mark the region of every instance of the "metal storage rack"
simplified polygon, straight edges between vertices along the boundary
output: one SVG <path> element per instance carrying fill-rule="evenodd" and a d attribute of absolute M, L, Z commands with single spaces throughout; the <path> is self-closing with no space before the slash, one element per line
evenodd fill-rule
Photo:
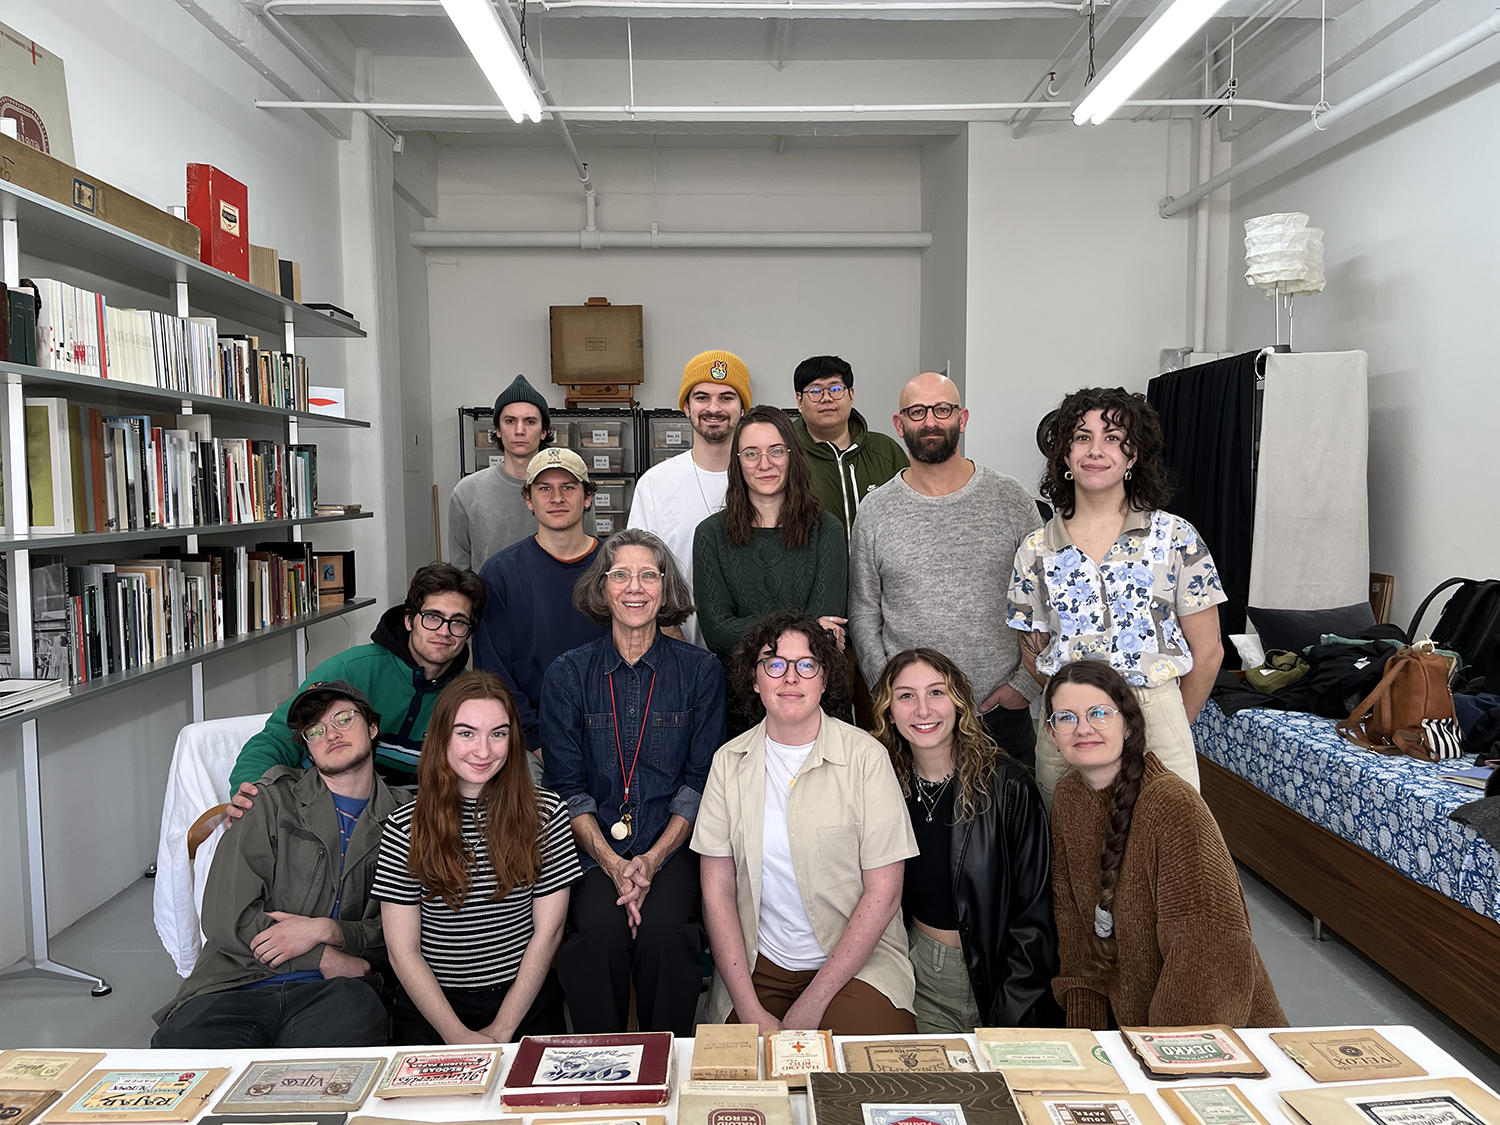
<path fill-rule="evenodd" d="M 363 331 L 11 183 L 0 180 L 0 271 L 7 286 L 19 284 L 21 250 L 46 262 L 83 271 L 137 290 L 164 292 L 177 316 L 215 316 L 225 329 L 280 335 L 284 352 L 295 355 L 297 337 L 359 338 Z M 200 536 L 236 536 L 290 528 L 290 539 L 301 539 L 303 526 L 372 517 L 372 512 L 303 519 L 67 535 L 30 532 L 24 406 L 28 391 L 78 397 L 100 404 L 186 414 L 211 410 L 217 417 L 251 423 L 282 422 L 288 444 L 297 444 L 301 427 L 370 427 L 367 423 L 6 363 L 0 364 L 4 417 L 0 439 L 7 521 L 0 544 L 7 557 L 12 673 L 18 678 L 34 677 L 30 551 L 57 551 L 116 543 L 183 540 L 188 553 L 197 553 Z M 73 686 L 68 697 L 1 719 L 0 726 L 20 725 L 26 956 L 0 973 L 0 978 L 43 975 L 92 981 L 92 996 L 107 996 L 112 987 L 100 976 L 54 962 L 49 954 L 37 717 L 184 668 L 190 669 L 193 722 L 204 720 L 203 661 L 279 636 L 294 637 L 298 683 L 306 677 L 306 626 L 373 605 L 374 598 L 361 598 L 263 630 L 248 633 Z"/>
<path fill-rule="evenodd" d="M 636 483 L 646 470 L 672 454 L 691 447 L 692 431 L 681 411 L 610 408 L 551 409 L 551 443 L 573 449 L 582 456 L 592 479 L 599 485 L 593 508 L 596 534 L 603 538 L 625 528 Z M 493 406 L 458 408 L 460 477 L 486 467 L 500 454 L 486 436 L 493 418 Z M 664 436 L 662 448 L 653 448 L 653 427 L 674 421 L 686 433 L 685 445 L 669 446 Z"/>

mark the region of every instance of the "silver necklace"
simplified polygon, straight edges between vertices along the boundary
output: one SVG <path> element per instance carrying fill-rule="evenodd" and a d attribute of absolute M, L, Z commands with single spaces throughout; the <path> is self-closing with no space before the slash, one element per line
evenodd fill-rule
<path fill-rule="evenodd" d="M 930 782 L 914 773 L 916 784 L 916 796 L 919 804 L 925 811 L 927 824 L 932 822 L 934 813 L 941 802 L 943 795 L 954 777 L 954 772 L 950 771 L 940 782 Z"/>
<path fill-rule="evenodd" d="M 717 508 L 708 501 L 701 479 L 701 471 L 690 451 L 688 455 L 692 465 L 694 478 L 696 484 L 707 513 L 711 516 L 723 508 L 722 504 Z"/>

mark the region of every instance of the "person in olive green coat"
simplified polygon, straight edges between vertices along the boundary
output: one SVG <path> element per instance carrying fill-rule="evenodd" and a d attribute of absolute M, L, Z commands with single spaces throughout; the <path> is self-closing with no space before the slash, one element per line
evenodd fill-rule
<path fill-rule="evenodd" d="M 864 418 L 854 407 L 854 374 L 850 365 L 838 356 L 815 356 L 803 361 L 795 370 L 794 383 L 800 416 L 793 421 L 794 431 L 809 460 L 815 493 L 823 507 L 838 517 L 844 528 L 846 541 L 861 500 L 910 465 L 908 456 L 899 443 L 887 435 L 870 431 Z"/>
<path fill-rule="evenodd" d="M 315 767 L 304 771 L 277 766 L 261 779 L 257 801 L 219 842 L 205 886 L 201 919 L 206 941 L 193 970 L 170 1003 L 155 1014 L 154 1048 L 334 1047 L 384 1045 L 388 1034 L 378 971 L 386 960 L 379 902 L 370 897 L 385 817 L 412 798 L 404 790 L 388 788 L 373 770 L 373 747 L 378 715 L 365 694 L 344 680 L 309 687 L 291 702 L 288 714 L 292 730 L 310 753 Z"/>

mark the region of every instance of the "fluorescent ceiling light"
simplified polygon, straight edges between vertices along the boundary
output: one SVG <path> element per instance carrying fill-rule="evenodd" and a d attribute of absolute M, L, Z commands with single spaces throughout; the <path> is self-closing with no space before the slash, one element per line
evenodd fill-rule
<path fill-rule="evenodd" d="M 444 9 L 513 121 L 519 123 L 525 117 L 536 123 L 541 120 L 542 108 L 538 95 L 514 42 L 502 24 L 490 0 L 440 0 Z"/>
<path fill-rule="evenodd" d="M 1089 87 L 1072 111 L 1075 124 L 1099 124 L 1106 120 L 1193 35 L 1223 6 L 1226 0 L 1164 0 L 1164 2 L 1136 32 Z"/>

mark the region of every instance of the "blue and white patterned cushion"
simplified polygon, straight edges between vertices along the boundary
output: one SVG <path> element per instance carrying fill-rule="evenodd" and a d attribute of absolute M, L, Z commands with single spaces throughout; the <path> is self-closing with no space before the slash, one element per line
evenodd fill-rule
<path fill-rule="evenodd" d="M 1333 720 L 1304 713 L 1246 709 L 1229 718 L 1210 700 L 1193 725 L 1198 752 L 1256 786 L 1302 816 L 1366 850 L 1415 881 L 1429 887 L 1483 915 L 1500 921 L 1500 854 L 1471 829 L 1447 818 L 1452 809 L 1480 797 L 1480 791 L 1440 779 L 1455 763 L 1426 763 L 1402 756 L 1386 756 L 1358 748 L 1338 736 Z"/>

